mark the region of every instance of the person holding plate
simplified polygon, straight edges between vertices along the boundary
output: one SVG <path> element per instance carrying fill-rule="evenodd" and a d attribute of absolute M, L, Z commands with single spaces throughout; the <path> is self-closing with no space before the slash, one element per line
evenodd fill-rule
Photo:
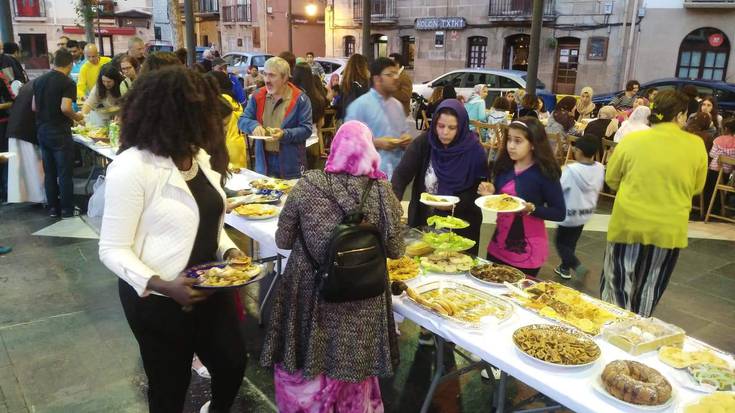
<path fill-rule="evenodd" d="M 412 227 L 425 226 L 430 215 L 453 215 L 470 223 L 469 227 L 456 230 L 459 235 L 474 240 L 479 240 L 483 212 L 475 206 L 474 202 L 477 197 L 476 189 L 481 182 L 489 177 L 485 153 L 475 132 L 469 129 L 469 116 L 464 106 L 457 99 L 447 99 L 440 104 L 433 117 L 430 130 L 421 134 L 412 141 L 396 169 L 391 180 L 394 193 L 401 200 L 406 188 L 413 181 L 411 197 L 408 213 L 408 224 Z M 431 207 L 420 202 L 421 194 L 425 192 L 440 196 L 458 196 L 459 202 L 453 206 Z M 478 250 L 477 244 L 467 252 L 476 255 Z"/>
<path fill-rule="evenodd" d="M 87 122 L 91 125 L 95 125 L 104 126 L 117 114 L 121 97 L 120 86 L 124 79 L 121 73 L 111 64 L 106 64 L 101 69 L 95 86 L 93 87 L 82 108 L 82 114 L 86 116 L 93 111 L 96 117 L 94 121 Z"/>
<path fill-rule="evenodd" d="M 548 256 L 548 238 L 543 220 L 556 221 L 564 221 L 566 214 L 566 208 L 560 180 L 561 172 L 552 152 L 543 126 L 537 118 L 523 117 L 509 125 L 507 142 L 501 148 L 494 166 L 494 183 L 484 182 L 479 185 L 478 191 L 481 195 L 506 194 L 519 197 L 526 201 L 524 209 L 518 212 L 497 214 L 496 229 L 488 246 L 488 259 L 494 262 L 514 267 L 531 276 L 536 276 Z"/>
<path fill-rule="evenodd" d="M 190 381 L 192 357 L 195 352 L 212 376 L 212 401 L 204 405 L 201 412 L 228 412 L 242 383 L 247 358 L 236 309 L 235 293 L 231 290 L 206 293 L 194 287 L 196 280 L 181 274 L 186 268 L 210 262 L 245 257 L 224 231 L 225 197 L 222 186 L 228 163 L 223 127 L 216 104 L 217 93 L 201 75 L 182 66 L 172 66 L 142 75 L 127 94 L 122 108 L 121 149 L 116 159 L 109 165 L 106 176 L 105 205 L 100 235 L 99 259 L 119 277 L 119 296 L 130 327 L 138 342 L 148 382 L 148 400 L 150 412 L 181 412 Z"/>

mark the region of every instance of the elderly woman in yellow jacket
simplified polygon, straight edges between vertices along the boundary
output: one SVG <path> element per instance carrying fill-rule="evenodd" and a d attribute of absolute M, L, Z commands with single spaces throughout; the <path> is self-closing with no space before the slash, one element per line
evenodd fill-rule
<path fill-rule="evenodd" d="M 703 190 L 707 172 L 707 154 L 702 139 L 681 129 L 687 120 L 688 97 L 679 91 L 662 91 L 656 96 L 650 117 L 651 129 L 630 133 L 619 143 L 607 165 L 606 182 L 617 193 L 608 229 L 607 244 L 601 282 L 601 298 L 646 317 L 651 315 L 666 288 L 677 261 L 680 249 L 687 247 L 687 229 L 692 197 Z"/>
<path fill-rule="evenodd" d="M 213 71 L 206 74 L 211 77 L 217 82 L 221 94 L 222 104 L 222 111 L 226 141 L 226 145 L 230 161 L 229 168 L 248 168 L 248 157 L 244 134 L 239 129 L 237 124 L 239 119 L 243 112 L 243 108 L 234 97 L 232 89 L 232 84 L 225 72 Z"/>

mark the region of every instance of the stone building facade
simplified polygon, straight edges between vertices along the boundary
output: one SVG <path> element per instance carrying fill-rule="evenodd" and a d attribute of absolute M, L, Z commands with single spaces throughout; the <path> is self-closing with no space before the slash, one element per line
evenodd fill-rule
<path fill-rule="evenodd" d="M 462 0 L 455 2 L 443 0 L 374 0 L 372 43 L 377 55 L 397 52 L 403 54 L 408 67 L 412 67 L 415 81 L 420 82 L 430 80 L 447 71 L 468 67 L 526 70 L 529 44 L 532 0 Z M 626 34 L 623 24 L 627 7 L 630 11 L 634 6 L 623 0 L 600 1 L 594 0 L 553 0 L 545 2 L 540 57 L 539 78 L 551 89 L 560 93 L 575 93 L 585 86 L 591 86 L 599 91 L 609 90 L 620 82 L 620 62 Z M 353 43 L 355 52 L 359 52 L 361 43 L 359 0 L 335 0 L 335 6 L 327 26 L 327 52 L 337 56 L 348 56 Z"/>

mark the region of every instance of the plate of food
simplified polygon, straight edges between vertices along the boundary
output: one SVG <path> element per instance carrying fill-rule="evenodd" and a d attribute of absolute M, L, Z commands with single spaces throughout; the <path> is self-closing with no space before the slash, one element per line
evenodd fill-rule
<path fill-rule="evenodd" d="M 257 220 L 263 220 L 273 218 L 278 216 L 280 212 L 280 208 L 271 205 L 263 204 L 246 204 L 236 207 L 234 210 L 235 213 L 248 219 Z"/>
<path fill-rule="evenodd" d="M 524 295 L 517 294 L 513 290 L 508 294 L 511 299 L 523 307 L 545 318 L 561 322 L 593 336 L 599 335 L 603 326 L 608 323 L 623 318 L 634 317 L 633 313 L 584 294 L 569 287 L 553 282 L 541 282 L 523 289 Z"/>
<path fill-rule="evenodd" d="M 252 204 L 264 203 L 269 204 L 273 204 L 278 203 L 283 195 L 283 192 L 276 190 L 258 190 L 256 193 L 248 195 L 242 197 L 243 203 Z"/>
<path fill-rule="evenodd" d="M 297 180 L 288 180 L 273 178 L 262 178 L 253 180 L 249 183 L 251 187 L 260 190 L 275 190 L 280 191 L 286 193 L 292 189 L 295 184 Z"/>
<path fill-rule="evenodd" d="M 591 384 L 594 389 L 604 397 L 636 410 L 655 411 L 667 409 L 672 405 L 676 397 L 675 389 L 665 377 L 658 371 L 642 363 L 630 360 L 616 360 L 606 365 L 600 376 L 593 379 Z"/>
<path fill-rule="evenodd" d="M 735 392 L 716 392 L 712 394 L 704 396 L 693 402 L 687 403 L 680 408 L 679 413 L 735 413 Z"/>
<path fill-rule="evenodd" d="M 526 275 L 521 271 L 515 268 L 509 266 L 492 263 L 481 263 L 470 268 L 469 275 L 476 281 L 493 286 L 504 286 L 505 281 L 506 282 L 514 284 L 526 278 Z"/>
<path fill-rule="evenodd" d="M 466 250 L 471 248 L 475 245 L 475 241 L 461 236 L 452 232 L 443 232 L 439 233 L 435 232 L 428 232 L 423 235 L 423 241 L 427 243 L 432 248 L 441 252 L 452 251 L 457 252 Z"/>
<path fill-rule="evenodd" d="M 541 363 L 557 367 L 571 368 L 586 367 L 596 362 L 601 354 L 601 350 L 591 337 L 575 329 L 561 326 L 542 324 L 535 324 L 518 328 L 513 334 L 513 341 L 517 349 L 523 354 Z"/>
<path fill-rule="evenodd" d="M 420 257 L 420 264 L 426 271 L 445 274 L 462 274 L 469 270 L 474 264 L 474 259 L 468 255 L 457 252 L 438 251 L 428 255 Z"/>
<path fill-rule="evenodd" d="M 455 196 L 441 195 L 435 195 L 424 192 L 420 197 L 420 202 L 426 205 L 436 207 L 448 207 L 456 204 L 459 202 L 459 198 Z"/>
<path fill-rule="evenodd" d="M 407 242 L 406 249 L 406 255 L 410 257 L 423 256 L 432 253 L 434 250 L 429 244 L 422 240 L 414 240 Z"/>
<path fill-rule="evenodd" d="M 482 196 L 476 199 L 475 204 L 480 208 L 487 211 L 494 212 L 511 213 L 520 211 L 525 208 L 525 201 L 517 197 L 505 194 L 500 194 L 496 195 L 488 195 Z"/>
<path fill-rule="evenodd" d="M 502 322 L 511 317 L 513 310 L 513 305 L 506 300 L 486 293 L 466 285 L 459 283 L 444 281 L 436 281 L 420 285 L 415 288 L 407 287 L 405 283 L 395 281 L 392 286 L 393 294 L 400 294 L 400 290 L 406 292 L 411 303 L 425 310 L 462 325 L 471 328 L 479 328 L 484 324 L 490 322 Z"/>
<path fill-rule="evenodd" d="M 686 351 L 680 348 L 671 346 L 664 346 L 659 351 L 659 359 L 672 368 L 673 376 L 678 383 L 687 388 L 700 392 L 711 393 L 717 391 L 735 391 L 735 362 L 731 356 L 716 352 L 706 348 L 701 348 L 691 351 Z"/>
<path fill-rule="evenodd" d="M 407 256 L 396 259 L 387 258 L 387 265 L 390 281 L 407 281 L 416 278 L 419 274 L 420 269 L 418 264 L 415 259 L 413 259 Z"/>
<path fill-rule="evenodd" d="M 264 266 L 259 264 L 253 264 L 249 256 L 228 261 L 214 262 L 191 267 L 183 272 L 190 278 L 196 278 L 199 282 L 193 288 L 206 289 L 217 289 L 238 288 L 260 280 L 265 276 Z"/>
<path fill-rule="evenodd" d="M 437 229 L 461 229 L 469 227 L 469 222 L 453 216 L 445 216 L 435 215 L 427 218 L 427 225 L 435 227 Z"/>
<path fill-rule="evenodd" d="M 264 128 L 265 132 L 265 135 L 248 135 L 248 137 L 253 139 L 260 140 L 272 140 L 276 139 L 272 136 L 276 130 L 276 128 L 273 128 L 268 127 Z"/>

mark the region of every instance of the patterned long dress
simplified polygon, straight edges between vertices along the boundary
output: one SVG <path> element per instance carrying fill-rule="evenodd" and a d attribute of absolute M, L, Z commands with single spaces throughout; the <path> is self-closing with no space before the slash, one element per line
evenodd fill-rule
<path fill-rule="evenodd" d="M 276 287 L 274 304 L 265 339 L 261 360 L 262 366 L 276 368 L 276 391 L 287 381 L 278 382 L 284 373 L 293 375 L 290 380 L 331 380 L 363 386 L 366 382 L 377 384 L 377 377 L 391 377 L 399 361 L 399 357 L 387 275 L 385 295 L 354 302 L 340 303 L 327 303 L 320 299 L 314 275 L 298 235 L 298 231 L 303 231 L 305 241 L 313 257 L 321 262 L 326 255 L 331 232 L 342 219 L 344 212 L 355 209 L 369 178 L 340 174 L 331 174 L 320 171 L 308 171 L 292 190 L 281 213 L 276 238 L 278 247 L 292 250 L 284 273 Z M 405 246 L 400 231 L 401 205 L 393 193 L 389 182 L 382 180 L 373 185 L 363 211 L 368 221 L 376 225 L 383 233 L 387 255 L 393 259 L 403 255 Z M 325 394 L 320 394 L 314 398 L 324 398 Z M 360 411 L 376 411 L 368 408 Z"/>

